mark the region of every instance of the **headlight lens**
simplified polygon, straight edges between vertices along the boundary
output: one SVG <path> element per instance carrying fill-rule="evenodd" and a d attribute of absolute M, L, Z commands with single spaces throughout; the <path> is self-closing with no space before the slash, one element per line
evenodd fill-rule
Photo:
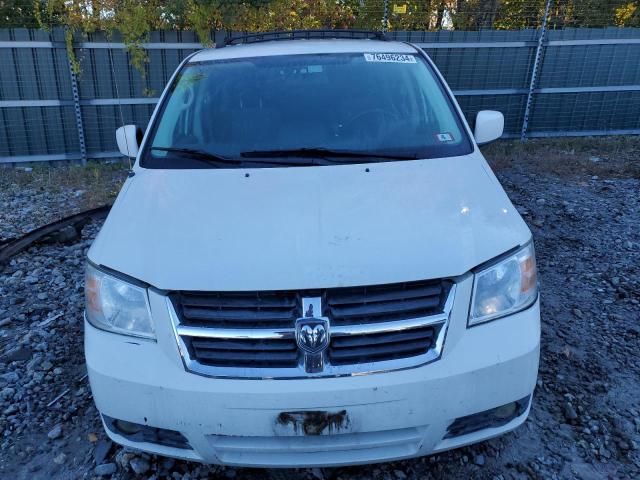
<path fill-rule="evenodd" d="M 525 309 L 535 302 L 538 292 L 536 265 L 533 244 L 529 243 L 517 252 L 503 259 L 499 262 L 475 274 L 469 326 L 481 323 Z"/>
<path fill-rule="evenodd" d="M 86 269 L 85 284 L 85 309 L 87 321 L 97 328 L 121 334 L 147 338 L 155 338 L 154 330 L 149 309 L 147 289 L 134 285 L 98 269 L 89 264 Z"/>

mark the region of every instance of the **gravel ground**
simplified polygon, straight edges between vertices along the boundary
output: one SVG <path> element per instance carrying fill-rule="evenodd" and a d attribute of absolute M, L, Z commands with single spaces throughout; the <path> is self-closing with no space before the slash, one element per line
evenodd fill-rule
<path fill-rule="evenodd" d="M 0 168 L 0 245 L 6 240 L 20 236 L 36 228 L 70 215 L 111 202 L 115 197 L 126 174 L 123 164 L 116 163 L 104 165 L 92 164 L 86 167 L 68 167 L 52 168 L 40 166 L 16 169 Z"/>
<path fill-rule="evenodd" d="M 420 459 L 362 467 L 296 471 L 293 478 L 370 479 L 488 478 L 492 479 L 563 478 L 640 478 L 640 196 L 640 138 L 594 140 L 499 143 L 486 152 L 511 198 L 529 224 L 535 236 L 541 285 L 543 334 L 540 373 L 531 416 L 522 428 L 506 436 L 459 450 Z M 265 471 L 205 466 L 135 453 L 111 444 L 103 433 L 84 372 L 81 313 L 84 256 L 100 225 L 95 222 L 84 227 L 81 238 L 67 244 L 37 245 L 13 258 L 0 272 L 0 478 L 90 478 L 95 477 L 173 479 L 222 478 L 255 479 L 267 477 Z M 111 199 L 125 173 L 119 167 L 92 167 L 82 170 L 66 168 L 28 171 L 0 170 L 0 241 L 50 221 Z"/>

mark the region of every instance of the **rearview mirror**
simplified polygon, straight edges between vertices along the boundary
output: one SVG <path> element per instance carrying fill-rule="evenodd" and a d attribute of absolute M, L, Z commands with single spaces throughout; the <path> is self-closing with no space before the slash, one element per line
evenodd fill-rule
<path fill-rule="evenodd" d="M 138 129 L 136 125 L 126 125 L 116 130 L 116 138 L 118 147 L 121 154 L 134 159 L 138 154 L 142 133 L 140 129 Z"/>
<path fill-rule="evenodd" d="M 478 145 L 484 145 L 493 141 L 501 137 L 504 130 L 504 117 L 502 113 L 497 111 L 484 110 L 477 113 L 474 134 L 475 139 Z"/>

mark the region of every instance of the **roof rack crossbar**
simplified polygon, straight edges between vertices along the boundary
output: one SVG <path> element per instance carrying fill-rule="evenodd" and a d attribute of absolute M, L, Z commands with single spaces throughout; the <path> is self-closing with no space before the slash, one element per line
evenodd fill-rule
<path fill-rule="evenodd" d="M 337 29 L 331 30 L 321 30 L 297 30 L 275 31 L 255 33 L 250 33 L 234 36 L 228 36 L 225 40 L 224 45 L 230 45 L 246 43 L 255 43 L 280 40 L 309 39 L 351 38 L 358 39 L 374 39 L 383 41 L 388 40 L 382 31 L 358 30 L 341 30 Z"/>

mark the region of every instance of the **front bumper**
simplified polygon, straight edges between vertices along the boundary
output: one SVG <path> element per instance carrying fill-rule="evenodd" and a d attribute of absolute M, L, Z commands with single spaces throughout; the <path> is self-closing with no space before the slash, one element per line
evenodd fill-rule
<path fill-rule="evenodd" d="M 99 411 L 109 417 L 179 432 L 187 439 L 191 448 L 180 448 L 129 440 L 107 428 L 108 435 L 118 443 L 158 454 L 217 464 L 269 467 L 337 466 L 387 461 L 424 455 L 484 440 L 516 428 L 526 419 L 529 409 L 504 425 L 446 439 L 448 428 L 456 419 L 522 399 L 532 394 L 537 378 L 540 332 L 539 303 L 517 314 L 469 329 L 466 324 L 471 281 L 460 281 L 441 360 L 420 367 L 385 373 L 347 377 L 285 380 L 255 380 L 207 378 L 185 371 L 162 296 L 151 293 L 151 307 L 156 327 L 157 343 L 99 331 L 85 322 L 85 347 L 89 377 L 94 398 Z M 345 412 L 349 421 L 312 436 L 280 422 L 282 412 L 302 411 Z"/>

